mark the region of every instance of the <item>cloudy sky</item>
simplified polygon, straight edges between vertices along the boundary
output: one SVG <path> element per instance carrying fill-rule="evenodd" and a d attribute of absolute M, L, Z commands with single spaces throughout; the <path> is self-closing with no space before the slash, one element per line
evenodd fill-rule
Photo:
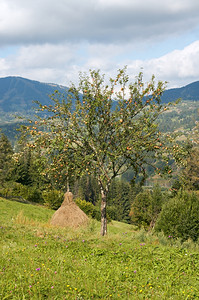
<path fill-rule="evenodd" d="M 44 82 L 51 82 L 68 86 L 71 81 L 76 82 L 80 71 L 86 72 L 90 69 L 99 69 L 108 76 L 113 76 L 118 69 L 128 65 L 128 72 L 132 79 L 142 70 L 146 81 L 148 81 L 153 73 L 158 80 L 168 81 L 168 87 L 179 87 L 199 79 L 199 0 L 80 0 L 0 0 L 0 77 L 11 76 L 20 76 Z"/>

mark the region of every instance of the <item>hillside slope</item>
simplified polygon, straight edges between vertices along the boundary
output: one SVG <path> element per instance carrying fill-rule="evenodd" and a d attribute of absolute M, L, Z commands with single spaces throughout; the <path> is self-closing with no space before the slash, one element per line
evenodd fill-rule
<path fill-rule="evenodd" d="M 19 77 L 7 77 L 5 78 L 0 78 L 0 110 L 6 112 L 18 112 L 26 110 L 30 110 L 33 106 L 33 101 L 39 100 L 43 105 L 49 103 L 49 96 L 57 89 L 63 92 L 66 88 L 58 85 L 52 84 L 43 83 Z"/>
<path fill-rule="evenodd" d="M 163 95 L 162 100 L 164 102 L 168 102 L 178 100 L 176 99 L 180 98 L 183 100 L 195 101 L 199 101 L 199 81 L 188 84 L 189 85 L 183 86 L 185 87 L 170 89 L 165 91 Z"/>

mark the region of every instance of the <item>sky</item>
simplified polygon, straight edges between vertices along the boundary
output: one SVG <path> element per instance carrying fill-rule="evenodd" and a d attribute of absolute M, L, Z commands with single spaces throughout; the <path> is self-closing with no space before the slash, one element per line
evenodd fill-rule
<path fill-rule="evenodd" d="M 132 82 L 141 70 L 146 82 L 150 81 L 151 76 L 155 75 L 156 80 L 168 81 L 167 88 L 184 86 L 199 79 L 199 0 L 80 0 L 0 0 L 0 77 L 13 76 L 19 76 L 38 81 L 58 84 L 69 86 L 71 82 L 78 83 L 79 72 L 87 72 L 91 69 L 99 70 L 109 78 L 117 74 L 117 70 L 127 66 L 127 71 Z"/>

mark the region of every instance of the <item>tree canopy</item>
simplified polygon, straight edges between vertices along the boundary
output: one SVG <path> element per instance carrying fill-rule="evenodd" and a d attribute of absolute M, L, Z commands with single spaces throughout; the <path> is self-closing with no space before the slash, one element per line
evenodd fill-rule
<path fill-rule="evenodd" d="M 9 177 L 11 173 L 12 165 L 12 160 L 13 150 L 10 142 L 7 137 L 7 136 L 0 132 L 0 182 L 3 184 Z"/>

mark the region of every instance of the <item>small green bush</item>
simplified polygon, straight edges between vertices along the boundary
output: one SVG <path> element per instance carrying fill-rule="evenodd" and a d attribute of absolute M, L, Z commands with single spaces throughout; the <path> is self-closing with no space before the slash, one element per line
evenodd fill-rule
<path fill-rule="evenodd" d="M 181 191 L 173 198 L 172 198 L 164 205 L 156 223 L 155 230 L 158 231 L 163 231 L 165 235 L 170 237 L 177 238 L 181 238 L 182 242 L 187 240 L 191 238 L 194 242 L 198 239 L 199 235 L 199 198 L 196 194 L 183 191 Z"/>
<path fill-rule="evenodd" d="M 49 208 L 57 210 L 61 205 L 64 199 L 64 192 L 58 190 L 52 189 L 54 190 L 44 190 L 42 193 L 42 197 L 44 201 L 44 204 Z"/>
<path fill-rule="evenodd" d="M 87 200 L 83 200 L 79 198 L 76 198 L 75 201 L 76 203 L 83 212 L 87 215 L 91 217 L 93 216 L 94 208 L 95 208 L 93 204 L 90 202 L 85 201 Z"/>
<path fill-rule="evenodd" d="M 101 217 L 101 215 L 100 211 L 98 207 L 93 205 L 92 203 L 85 200 L 79 199 L 81 198 L 76 198 L 75 201 L 76 203 L 85 214 L 99 221 L 100 221 Z"/>

